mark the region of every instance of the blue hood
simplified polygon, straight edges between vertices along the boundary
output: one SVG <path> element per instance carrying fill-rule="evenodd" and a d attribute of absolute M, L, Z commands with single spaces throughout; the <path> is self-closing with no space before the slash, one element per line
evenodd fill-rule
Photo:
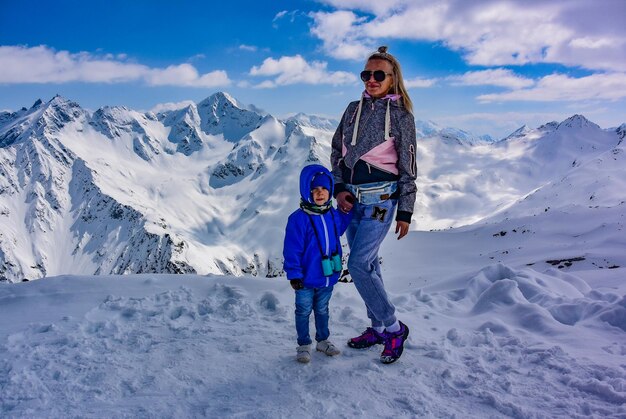
<path fill-rule="evenodd" d="M 332 199 L 334 187 L 334 181 L 333 177 L 328 169 L 321 165 L 316 164 L 312 164 L 304 167 L 301 172 L 300 177 L 300 193 L 303 200 L 309 203 L 314 204 L 311 194 L 311 184 L 314 177 L 321 174 L 329 177 L 331 188 L 329 191 L 330 199 Z"/>

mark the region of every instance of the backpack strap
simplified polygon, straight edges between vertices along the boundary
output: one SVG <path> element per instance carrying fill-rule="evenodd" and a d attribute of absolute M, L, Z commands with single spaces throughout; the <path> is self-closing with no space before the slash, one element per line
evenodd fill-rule
<path fill-rule="evenodd" d="M 363 100 L 363 95 L 362 95 L 359 102 L 357 114 L 352 139 L 351 145 L 353 146 L 356 145 L 357 138 L 360 119 L 361 115 Z"/>
<path fill-rule="evenodd" d="M 332 221 L 333 221 L 333 225 L 335 240 L 336 247 L 335 250 L 336 253 L 339 254 L 339 245 L 340 239 L 337 233 L 336 221 L 335 220 L 334 214 L 332 209 L 330 210 Z"/>
<path fill-rule="evenodd" d="M 323 256 L 327 256 L 324 251 L 321 242 L 319 235 L 317 231 L 311 214 L 307 213 L 309 219 L 314 232 L 320 253 Z M 330 214 L 331 212 L 331 216 L 333 223 L 333 227 L 335 239 L 335 251 L 338 255 L 339 251 L 339 238 L 337 233 L 337 229 L 334 215 L 331 208 Z M 322 216 L 324 215 L 319 215 Z"/>
<path fill-rule="evenodd" d="M 307 213 L 309 219 L 315 235 L 319 250 L 321 255 L 325 256 L 325 253 L 322 246 L 321 241 L 320 239 L 313 220 L 311 214 Z"/>
<path fill-rule="evenodd" d="M 356 145 L 358 134 L 359 125 L 361 114 L 363 102 L 363 96 L 361 96 L 358 107 L 354 129 L 351 144 L 352 146 Z M 390 128 L 391 122 L 390 109 L 390 105 L 391 99 L 388 99 L 387 104 L 385 119 L 384 138 L 387 142 L 390 138 Z"/>
<path fill-rule="evenodd" d="M 391 122 L 390 111 L 390 107 L 391 99 L 388 99 L 385 117 L 385 121 L 384 136 L 386 142 L 390 139 L 390 128 Z"/>

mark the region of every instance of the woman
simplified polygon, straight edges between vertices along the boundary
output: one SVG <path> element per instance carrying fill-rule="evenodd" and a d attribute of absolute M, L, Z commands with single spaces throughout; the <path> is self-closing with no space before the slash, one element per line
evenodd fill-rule
<path fill-rule="evenodd" d="M 360 100 L 349 104 L 343 116 L 332 141 L 331 163 L 335 180 L 335 195 L 339 209 L 347 213 L 354 207 L 353 219 L 347 230 L 347 237 L 350 248 L 348 267 L 356 287 L 365 303 L 371 324 L 361 335 L 349 340 L 348 345 L 353 348 L 366 348 L 378 344 L 385 344 L 380 360 L 384 363 L 394 363 L 402 354 L 404 343 L 409 333 L 409 328 L 395 317 L 395 308 L 389 299 L 385 290 L 379 264 L 378 250 L 392 223 L 393 214 L 397 205 L 396 222 L 396 233 L 401 240 L 408 232 L 416 195 L 415 124 L 412 112 L 412 103 L 404 86 L 400 65 L 396 58 L 387 52 L 387 47 L 380 47 L 377 52 L 369 56 L 361 76 L 366 88 Z"/>

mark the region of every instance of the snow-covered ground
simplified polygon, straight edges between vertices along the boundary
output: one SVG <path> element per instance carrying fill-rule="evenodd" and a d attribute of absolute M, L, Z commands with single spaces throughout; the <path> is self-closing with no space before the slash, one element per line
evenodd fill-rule
<path fill-rule="evenodd" d="M 292 417 L 505 417 L 622 418 L 626 416 L 626 268 L 598 268 L 599 254 L 560 268 L 545 262 L 554 254 L 576 254 L 577 249 L 553 246 L 561 241 L 555 231 L 516 233 L 505 223 L 436 232 L 412 232 L 400 242 L 388 237 L 382 248 L 383 272 L 399 316 L 412 330 L 403 356 L 396 364 L 382 365 L 378 359 L 380 347 L 356 351 L 345 346 L 345 341 L 368 326 L 363 305 L 352 284 L 337 284 L 331 303 L 331 337 L 344 352 L 333 359 L 316 352 L 308 366 L 295 362 L 295 331 L 293 317 L 293 292 L 284 278 L 267 278 L 187 275 L 61 276 L 20 284 L 0 284 L 0 416 L 8 418 L 39 417 L 96 417 L 119 418 L 156 417 L 240 417 L 261 418 Z M 626 254 L 606 256 L 625 267 Z M 555 221 L 548 213 L 535 226 L 549 225 Z M 509 228 L 507 235 L 494 234 Z"/>

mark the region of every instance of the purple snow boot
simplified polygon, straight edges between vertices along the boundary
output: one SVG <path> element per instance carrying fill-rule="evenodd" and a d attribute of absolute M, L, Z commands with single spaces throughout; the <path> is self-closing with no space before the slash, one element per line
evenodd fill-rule
<path fill-rule="evenodd" d="M 350 339 L 348 342 L 348 346 L 352 348 L 359 349 L 367 348 L 377 344 L 382 344 L 384 341 L 383 334 L 378 333 L 374 328 L 368 327 L 361 335 Z"/>
<path fill-rule="evenodd" d="M 389 364 L 394 362 L 399 359 L 403 351 L 404 342 L 405 342 L 409 334 L 409 329 L 404 323 L 400 322 L 400 330 L 396 332 L 389 332 L 385 331 L 383 334 L 385 347 L 380 357 L 382 363 Z"/>

